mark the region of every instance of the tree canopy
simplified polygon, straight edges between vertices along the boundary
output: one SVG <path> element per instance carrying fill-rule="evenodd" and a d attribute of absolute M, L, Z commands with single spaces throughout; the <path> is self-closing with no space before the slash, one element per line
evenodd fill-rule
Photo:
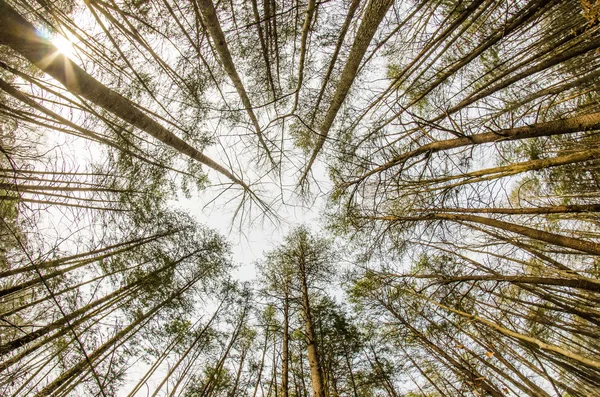
<path fill-rule="evenodd" d="M 0 396 L 389 397 L 477 396 L 588 397 L 600 393 L 600 0 L 579 0 L 0 0 Z M 265 229 L 271 240 L 256 241 Z"/>

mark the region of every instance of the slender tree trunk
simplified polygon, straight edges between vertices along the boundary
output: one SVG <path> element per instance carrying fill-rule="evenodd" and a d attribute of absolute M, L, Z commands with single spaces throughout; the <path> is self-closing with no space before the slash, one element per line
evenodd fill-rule
<path fill-rule="evenodd" d="M 427 215 L 402 217 L 392 216 L 365 216 L 364 219 L 385 220 L 385 221 L 400 222 L 405 221 L 410 222 L 442 220 L 446 220 L 463 224 L 468 223 L 474 223 L 489 226 L 513 233 L 519 234 L 535 240 L 541 241 L 558 246 L 595 255 L 600 255 L 600 244 L 597 243 L 548 232 L 541 230 L 508 222 L 476 215 L 462 214 L 432 213 Z"/>
<path fill-rule="evenodd" d="M 441 178 L 418 180 L 420 181 L 409 182 L 408 186 L 415 185 L 423 192 L 430 192 L 438 190 L 445 190 L 462 186 L 483 182 L 488 182 L 497 179 L 504 178 L 522 173 L 572 164 L 595 160 L 600 158 L 600 149 L 587 149 L 559 156 L 543 159 L 526 161 L 499 167 L 495 167 Z M 453 180 L 459 180 L 458 182 L 446 183 Z M 428 185 L 434 185 L 429 188 Z"/>
<path fill-rule="evenodd" d="M 334 68 L 348 29 L 360 2 L 360 0 L 352 0 L 344 23 L 340 31 L 336 45 L 330 61 L 328 69 L 323 79 L 319 93 L 316 101 L 311 119 L 311 126 L 313 123 L 331 75 Z"/>
<path fill-rule="evenodd" d="M 446 277 L 434 274 L 426 275 L 409 275 L 392 275 L 395 277 L 419 279 L 429 279 L 434 280 L 433 285 L 457 283 L 468 281 L 483 281 L 506 282 L 518 284 L 553 285 L 580 289 L 597 292 L 600 292 L 600 281 L 589 279 L 574 278 L 570 279 L 566 278 L 548 277 L 520 275 L 516 276 L 504 275 L 478 275 L 458 276 Z"/>
<path fill-rule="evenodd" d="M 0 355 L 8 353 L 45 335 L 46 334 L 63 326 L 71 320 L 76 318 L 96 307 L 140 285 L 145 281 L 157 275 L 166 270 L 177 266 L 181 261 L 194 255 L 197 251 L 185 256 L 154 271 L 143 277 L 138 279 L 132 283 L 128 284 L 109 294 L 88 304 L 85 306 L 55 321 L 24 336 L 0 346 Z"/>
<path fill-rule="evenodd" d="M 261 362 L 257 376 L 256 383 L 253 393 L 253 397 L 257 397 L 258 388 L 259 388 L 261 384 L 262 374 L 264 367 L 265 358 L 267 350 L 268 345 L 269 331 L 267 327 L 265 330 L 265 337 L 263 345 L 263 350 L 261 358 Z"/>
<path fill-rule="evenodd" d="M 542 215 L 553 214 L 588 213 L 593 213 L 600 212 L 600 204 L 588 204 L 586 205 L 562 205 L 542 207 L 500 208 L 436 208 L 434 212 L 465 213 L 503 214 L 512 215 L 529 215 L 538 214 Z M 426 212 L 429 210 L 422 208 L 411 210 L 419 212 Z"/>
<path fill-rule="evenodd" d="M 265 62 L 266 73 L 267 77 L 267 81 L 271 90 L 273 96 L 273 100 L 277 99 L 276 98 L 276 94 L 275 87 L 272 75 L 270 58 L 269 57 L 269 51 L 268 46 L 265 41 L 265 36 L 263 33 L 262 25 L 260 20 L 260 16 L 258 8 L 257 0 L 251 0 L 253 13 L 261 47 L 263 58 Z M 265 14 L 268 14 L 268 9 L 265 8 Z M 268 5 L 268 2 L 264 3 Z"/>
<path fill-rule="evenodd" d="M 406 351 L 401 345 L 400 347 L 401 349 L 409 360 L 417 369 L 426 380 L 439 392 L 441 397 L 446 397 L 446 393 L 443 392 L 439 387 L 435 381 L 433 381 L 430 377 L 412 357 Z"/>
<path fill-rule="evenodd" d="M 302 30 L 300 50 L 300 56 L 298 68 L 298 73 L 296 91 L 294 97 L 294 104 L 292 108 L 292 114 L 296 109 L 298 104 L 299 94 L 303 83 L 304 77 L 304 68 L 305 60 L 307 49 L 307 44 L 308 36 L 309 32 L 316 6 L 315 7 L 316 1 L 314 0 L 308 0 L 307 8 L 305 14 L 305 18 Z"/>
<path fill-rule="evenodd" d="M 302 298 L 305 321 L 305 338 L 307 345 L 309 367 L 311 371 L 311 378 L 314 397 L 325 397 L 324 383 L 319 354 L 318 353 L 316 343 L 316 337 L 312 320 L 308 287 L 304 267 L 303 265 L 301 270 L 302 288 Z"/>
<path fill-rule="evenodd" d="M 252 123 L 260 143 L 271 162 L 274 163 L 269 147 L 265 141 L 264 136 L 260 127 L 252 105 L 245 88 L 237 71 L 230 52 L 223 32 L 220 25 L 212 0 L 192 0 L 198 3 L 200 12 L 203 20 L 211 37 L 222 64 L 234 86 Z"/>
<path fill-rule="evenodd" d="M 223 302 L 221 302 L 219 306 L 215 311 L 211 318 L 203 328 L 194 339 L 184 353 L 180 356 L 178 360 L 170 369 L 159 385 L 156 387 L 152 397 L 155 397 L 159 392 L 167 381 L 171 378 L 173 374 L 182 362 L 197 345 L 197 344 L 204 335 L 218 314 L 221 309 Z M 129 397 L 133 397 L 137 391 L 142 385 L 142 383 L 139 383 L 129 395 Z M 177 388 L 182 378 L 180 378 L 173 388 L 173 393 Z"/>
<path fill-rule="evenodd" d="M 392 307 L 378 297 L 376 299 L 397 319 L 416 337 L 423 342 L 423 344 L 446 360 L 453 370 L 467 381 L 471 382 L 475 379 L 481 379 L 481 388 L 494 397 L 503 397 L 503 394 L 494 386 L 488 382 L 484 376 L 476 370 L 465 366 L 455 359 L 434 343 L 429 340 L 426 336 L 413 327 L 411 323 L 407 321 Z"/>
<path fill-rule="evenodd" d="M 347 348 L 347 347 L 344 343 L 344 356 L 347 367 L 349 372 L 351 384 L 354 395 L 354 397 L 359 397 L 356 383 L 352 366 L 351 362 Z"/>
<path fill-rule="evenodd" d="M 72 94 L 82 97 L 108 111 L 178 151 L 220 173 L 246 190 L 250 190 L 248 185 L 234 175 L 228 170 L 188 144 L 137 108 L 133 103 L 116 92 L 105 86 L 94 78 L 64 55 L 48 40 L 41 37 L 33 25 L 27 21 L 3 0 L 0 0 L 0 23 L 3 27 L 0 31 L 0 43 L 7 45 L 65 86 Z"/>
<path fill-rule="evenodd" d="M 119 248 L 121 248 L 96 258 L 91 258 L 95 261 L 98 261 L 132 249 L 157 240 L 163 237 L 170 236 L 182 230 L 174 230 L 161 233 L 151 236 L 138 238 L 92 250 L 81 253 L 47 261 L 41 262 L 35 265 L 25 266 L 5 271 L 0 273 L 0 278 L 11 276 L 25 272 L 32 271 L 36 269 L 44 270 L 67 264 L 75 260 L 78 260 L 90 256 L 99 254 Z M 90 263 L 87 259 L 84 263 Z"/>
<path fill-rule="evenodd" d="M 223 367 L 227 359 L 232 348 L 237 340 L 239 336 L 243 326 L 246 319 L 246 308 L 244 308 L 240 316 L 240 320 L 237 323 L 226 349 L 221 358 L 215 367 L 214 371 L 211 377 L 202 390 L 200 395 L 209 397 L 212 393 L 219 375 L 219 373 Z"/>
<path fill-rule="evenodd" d="M 89 365 L 100 358 L 104 353 L 114 345 L 122 341 L 129 333 L 133 331 L 139 326 L 148 321 L 160 310 L 174 299 L 183 293 L 199 280 L 203 276 L 197 276 L 180 289 L 173 293 L 166 299 L 155 306 L 149 311 L 140 316 L 134 321 L 126 327 L 121 330 L 97 349 L 90 353 L 87 359 L 81 361 L 61 374 L 34 396 L 39 397 L 49 396 L 60 387 L 82 372 Z"/>
<path fill-rule="evenodd" d="M 132 151 L 105 138 L 72 122 L 49 109 L 41 105 L 24 94 L 0 78 L 0 88 L 15 98 L 52 118 L 61 124 L 69 127 L 80 134 L 70 133 L 76 136 L 82 136 L 87 139 L 101 143 L 114 148 L 133 157 L 152 165 L 159 167 L 165 167 L 163 165 Z M 67 130 L 62 130 L 68 133 Z"/>
<path fill-rule="evenodd" d="M 282 353 L 282 372 L 281 379 L 282 397 L 288 397 L 289 391 L 289 298 L 286 290 L 284 301 L 284 319 L 283 330 Z"/>
<path fill-rule="evenodd" d="M 356 179 L 344 184 L 345 187 L 359 183 L 363 181 L 370 176 L 384 171 L 398 165 L 404 164 L 408 160 L 420 156 L 458 148 L 496 142 L 519 140 L 547 136 L 559 135 L 592 130 L 600 128 L 600 113 L 594 113 L 574 117 L 508 129 L 478 134 L 445 140 L 433 142 L 421 146 L 416 149 L 406 152 L 397 156 L 390 161 L 371 170 Z"/>
<path fill-rule="evenodd" d="M 465 318 L 472 320 L 487 326 L 504 335 L 533 346 L 539 349 L 549 351 L 575 361 L 588 367 L 596 369 L 600 369 L 600 361 L 583 356 L 580 354 L 572 352 L 559 346 L 546 343 L 538 339 L 513 331 L 502 326 L 497 323 L 482 318 L 441 304 L 435 301 L 418 294 L 415 295 L 441 308 Z"/>
<path fill-rule="evenodd" d="M 248 349 L 244 348 L 241 353 L 241 355 L 239 365 L 234 384 L 230 393 L 229 392 L 229 397 L 236 397 L 237 395 L 238 388 L 244 364 Z"/>
<path fill-rule="evenodd" d="M 600 244 L 579 239 L 565 236 L 507 222 L 481 216 L 462 214 L 438 214 L 434 215 L 440 219 L 446 219 L 452 221 L 461 221 L 472 222 L 482 224 L 525 236 L 535 240 L 542 241 L 555 245 L 560 246 L 578 251 L 585 252 L 596 255 L 600 255 Z"/>
<path fill-rule="evenodd" d="M 364 17 L 359 27 L 356 37 L 354 41 L 347 61 L 342 72 L 333 98 L 320 128 L 320 134 L 312 154 L 300 179 L 300 185 L 305 181 L 316 158 L 324 144 L 334 120 L 351 87 L 361 62 L 375 33 L 393 2 L 393 0 L 369 0 L 366 9 Z"/>

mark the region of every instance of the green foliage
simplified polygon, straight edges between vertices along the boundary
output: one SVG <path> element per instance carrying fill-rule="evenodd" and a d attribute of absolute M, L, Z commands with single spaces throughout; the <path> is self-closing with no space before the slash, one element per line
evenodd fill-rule
<path fill-rule="evenodd" d="M 315 146 L 318 137 L 313 131 L 309 130 L 306 126 L 302 125 L 298 122 L 292 122 L 289 127 L 289 132 L 290 136 L 293 140 L 294 146 L 301 149 L 306 155 L 311 152 Z"/>

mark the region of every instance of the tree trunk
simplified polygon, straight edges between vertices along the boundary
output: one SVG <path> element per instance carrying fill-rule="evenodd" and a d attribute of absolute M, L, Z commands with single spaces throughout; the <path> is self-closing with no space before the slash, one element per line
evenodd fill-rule
<path fill-rule="evenodd" d="M 314 396 L 315 397 L 325 397 L 324 384 L 319 355 L 317 350 L 315 333 L 311 315 L 308 286 L 304 269 L 301 270 L 302 288 L 302 299 L 305 321 L 305 338 L 307 345 L 309 367 L 311 371 L 311 378 Z"/>
<path fill-rule="evenodd" d="M 306 179 L 315 160 L 326 140 L 330 129 L 337 114 L 349 91 L 356 76 L 357 71 L 368 47 L 373 37 L 379 26 L 393 2 L 393 0 L 370 0 L 366 8 L 365 14 L 359 28 L 346 63 L 342 72 L 333 98 L 330 104 L 329 108 L 320 128 L 320 135 L 309 161 L 300 179 L 299 184 L 303 184 Z"/>
<path fill-rule="evenodd" d="M 262 374 L 264 367 L 265 358 L 267 350 L 269 334 L 269 331 L 267 327 L 265 330 L 265 338 L 263 346 L 263 350 L 261 358 L 261 362 L 257 376 L 256 384 L 252 396 L 255 397 L 257 396 L 258 388 L 260 387 L 262 376 Z"/>
<path fill-rule="evenodd" d="M 107 295 L 90 303 L 83 307 L 55 321 L 24 336 L 0 346 L 0 355 L 8 353 L 13 350 L 18 348 L 39 338 L 46 334 L 63 326 L 71 320 L 108 301 L 140 285 L 145 281 L 168 269 L 173 268 L 185 259 L 190 257 L 199 251 L 196 251 L 183 257 L 178 260 L 168 264 L 131 283 L 126 285 Z"/>
<path fill-rule="evenodd" d="M 415 157 L 463 147 L 472 146 L 489 143 L 526 139 L 547 136 L 559 135 L 592 130 L 600 128 L 600 113 L 593 113 L 566 119 L 562 119 L 520 127 L 478 134 L 445 140 L 428 143 L 408 152 L 398 155 L 390 161 L 367 172 L 355 180 L 345 183 L 344 187 L 360 183 L 372 175 L 382 172 L 395 166 L 403 164 L 408 160 Z"/>
<path fill-rule="evenodd" d="M 289 391 L 289 298 L 286 292 L 284 300 L 284 319 L 283 330 L 282 353 L 282 372 L 281 379 L 282 397 L 288 397 Z"/>
<path fill-rule="evenodd" d="M 424 279 L 430 279 L 435 280 L 434 285 L 455 283 L 469 281 L 483 281 L 506 282 L 518 284 L 527 284 L 550 285 L 563 286 L 597 292 L 600 292 L 600 282 L 592 279 L 585 279 L 577 278 L 569 279 L 553 277 L 528 276 L 524 275 L 513 276 L 505 275 L 478 275 L 458 276 L 446 277 L 434 274 L 428 275 L 412 275 L 398 275 L 397 277 L 405 278 Z"/>
<path fill-rule="evenodd" d="M 223 32 L 220 25 L 212 0 L 195 0 L 198 4 L 202 18 L 213 41 L 214 45 L 225 70 L 232 82 L 252 123 L 260 143 L 271 162 L 274 162 L 269 149 L 263 135 L 256 116 L 253 111 L 253 107 L 238 73 L 236 69 Z"/>
<path fill-rule="evenodd" d="M 92 363 L 97 360 L 109 349 L 114 345 L 122 341 L 127 335 L 141 324 L 149 320 L 161 309 L 174 299 L 183 293 L 199 280 L 202 276 L 198 276 L 193 279 L 184 286 L 172 294 L 166 299 L 155 306 L 149 311 L 140 316 L 126 327 L 121 330 L 97 349 L 90 353 L 87 358 L 74 365 L 74 366 L 62 373 L 55 379 L 35 395 L 39 397 L 49 396 L 60 387 L 69 382 L 72 378 L 80 373 L 89 365 L 93 365 Z"/>
<path fill-rule="evenodd" d="M 294 98 L 294 104 L 291 113 L 293 113 L 296 109 L 298 104 L 299 94 L 301 87 L 303 83 L 304 75 L 304 66 L 307 49 L 307 43 L 310 27 L 315 10 L 315 0 L 308 0 L 305 18 L 302 30 L 300 50 L 300 56 L 298 70 L 298 74 L 296 90 Z"/>
<path fill-rule="evenodd" d="M 501 326 L 496 322 L 490 321 L 482 318 L 441 304 L 435 301 L 418 294 L 415 295 L 441 308 L 465 318 L 472 320 L 487 326 L 504 335 L 540 349 L 552 352 L 577 362 L 591 368 L 600 369 L 600 361 L 588 358 L 579 354 L 570 351 L 558 346 L 546 343 L 538 339 L 513 331 Z"/>
<path fill-rule="evenodd" d="M 48 40 L 41 37 L 33 25 L 27 21 L 3 0 L 0 0 L 0 23 L 3 27 L 0 31 L 0 43 L 7 45 L 65 86 L 72 94 L 82 97 L 108 111 L 178 151 L 220 173 L 246 190 L 250 190 L 247 184 L 235 176 L 228 170 L 188 144 L 137 108 L 132 102 L 104 85 L 94 78 L 64 55 Z"/>

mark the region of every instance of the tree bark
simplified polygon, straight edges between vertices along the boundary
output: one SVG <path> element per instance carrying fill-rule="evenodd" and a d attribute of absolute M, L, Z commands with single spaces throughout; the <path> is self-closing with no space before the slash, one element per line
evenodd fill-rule
<path fill-rule="evenodd" d="M 314 330 L 314 326 L 312 320 L 307 279 L 306 278 L 305 266 L 301 264 L 302 301 L 305 320 L 305 338 L 307 345 L 309 367 L 311 371 L 311 378 L 314 397 L 325 397 L 323 376 L 316 344 L 316 338 Z M 301 262 L 304 260 L 301 257 Z"/>
<path fill-rule="evenodd" d="M 249 97 L 237 71 L 230 52 L 223 32 L 220 25 L 212 0 L 194 0 L 198 3 L 200 12 L 205 25 L 213 41 L 213 43 L 225 70 L 232 82 L 252 123 L 259 141 L 270 161 L 274 163 L 270 150 L 266 143 Z"/>
<path fill-rule="evenodd" d="M 334 96 L 323 121 L 320 128 L 320 135 L 307 165 L 300 179 L 299 185 L 304 183 L 316 158 L 324 144 L 334 120 L 351 87 L 361 62 L 372 39 L 379 26 L 393 2 L 393 0 L 370 0 L 366 8 L 365 14 L 359 28 L 346 63 L 340 77 Z"/>
<path fill-rule="evenodd" d="M 286 290 L 284 301 L 284 319 L 283 330 L 282 353 L 282 372 L 281 379 L 282 397 L 288 397 L 289 391 L 289 298 Z"/>
<path fill-rule="evenodd" d="M 348 182 L 343 185 L 346 188 L 352 185 L 360 183 L 372 175 L 382 172 L 395 166 L 403 164 L 410 159 L 422 155 L 435 153 L 468 146 L 473 146 L 482 144 L 518 140 L 547 136 L 559 135 L 598 129 L 600 126 L 600 113 L 594 113 L 565 119 L 561 119 L 527 126 L 501 130 L 428 143 L 408 152 L 399 155 L 395 157 L 390 161 L 367 172 L 358 178 Z"/>
<path fill-rule="evenodd" d="M 108 111 L 178 151 L 220 173 L 249 192 L 249 186 L 234 175 L 228 170 L 181 139 L 144 113 L 129 100 L 98 81 L 60 52 L 50 41 L 39 36 L 34 26 L 17 13 L 5 0 L 0 0 L 0 23 L 3 27 L 0 31 L 0 44 L 7 45 L 65 86 L 72 94 L 82 97 Z"/>

